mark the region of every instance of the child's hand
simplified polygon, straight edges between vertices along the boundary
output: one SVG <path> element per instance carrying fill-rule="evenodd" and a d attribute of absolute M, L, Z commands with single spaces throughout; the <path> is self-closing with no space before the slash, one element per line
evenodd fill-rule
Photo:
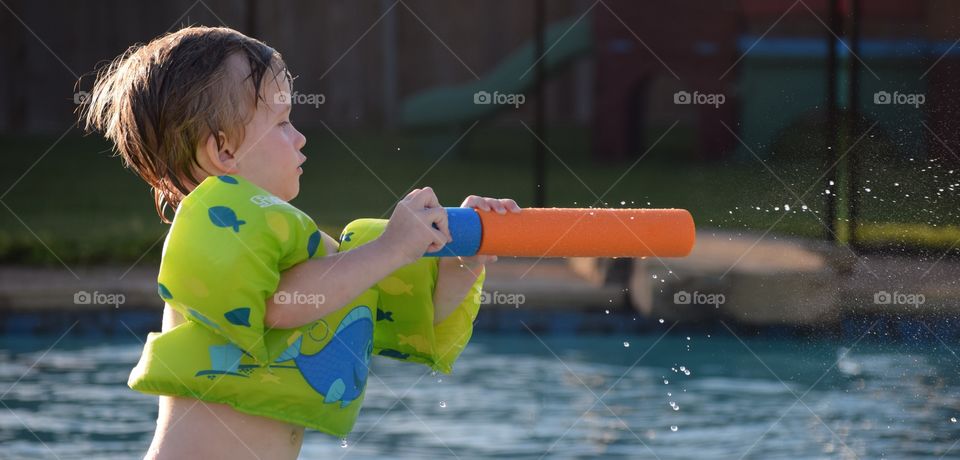
<path fill-rule="evenodd" d="M 522 210 L 513 199 L 500 199 L 481 197 L 474 195 L 469 195 L 460 206 L 462 208 L 477 208 L 486 211 L 495 211 L 502 215 L 508 211 L 513 212 L 519 212 Z"/>
<path fill-rule="evenodd" d="M 474 195 L 469 195 L 463 202 L 460 207 L 463 208 L 474 208 L 486 211 L 494 211 L 502 215 L 509 211 L 510 212 L 521 213 L 521 209 L 515 201 L 511 199 L 500 199 L 481 197 Z M 469 268 L 479 268 L 488 263 L 495 262 L 498 256 L 492 255 L 478 255 L 476 256 L 460 258 L 465 266 Z"/>
<path fill-rule="evenodd" d="M 386 247 L 399 252 L 403 264 L 411 263 L 422 257 L 425 252 L 439 251 L 447 243 L 453 240 L 449 232 L 446 210 L 441 207 L 435 194 L 429 186 L 422 189 L 415 189 L 397 204 L 380 239 L 385 243 Z"/>

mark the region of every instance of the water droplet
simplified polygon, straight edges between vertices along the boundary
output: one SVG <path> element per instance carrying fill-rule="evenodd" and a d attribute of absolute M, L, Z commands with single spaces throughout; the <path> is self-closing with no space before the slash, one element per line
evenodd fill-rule
<path fill-rule="evenodd" d="M 957 418 L 955 417 L 951 417 L 950 420 L 953 423 L 957 423 Z"/>
<path fill-rule="evenodd" d="M 446 407 L 446 403 L 445 401 L 441 401 L 440 400 L 439 405 L 441 408 L 445 408 Z"/>
<path fill-rule="evenodd" d="M 658 277 L 658 275 L 654 274 L 652 276 L 653 279 L 657 279 Z"/>
<path fill-rule="evenodd" d="M 663 383 L 666 384 L 664 385 L 669 384 L 669 380 L 665 379 L 664 378 Z"/>
<path fill-rule="evenodd" d="M 790 211 L 790 206 L 787 204 L 786 203 L 783 207 L 785 211 Z"/>
<path fill-rule="evenodd" d="M 659 323 L 663 324 L 664 323 L 664 319 L 660 318 L 662 319 L 659 319 Z"/>
<path fill-rule="evenodd" d="M 676 432 L 678 430 L 678 426 L 674 425 L 673 425 L 670 427 L 671 431 Z"/>
<path fill-rule="evenodd" d="M 628 341 L 624 341 L 623 344 L 623 345 L 625 348 L 629 348 L 630 347 L 630 343 Z"/>
<path fill-rule="evenodd" d="M 679 407 L 675 402 L 671 401 L 669 402 L 670 406 L 674 411 L 678 411 L 679 409 Z"/>
<path fill-rule="evenodd" d="M 621 201 L 620 204 L 622 205 L 626 205 L 626 201 Z"/>
<path fill-rule="evenodd" d="M 608 310 L 609 309 L 605 310 L 605 314 L 609 314 L 611 312 Z"/>
<path fill-rule="evenodd" d="M 347 438 L 340 438 L 340 447 L 343 448 L 347 448 L 349 445 L 347 441 Z"/>

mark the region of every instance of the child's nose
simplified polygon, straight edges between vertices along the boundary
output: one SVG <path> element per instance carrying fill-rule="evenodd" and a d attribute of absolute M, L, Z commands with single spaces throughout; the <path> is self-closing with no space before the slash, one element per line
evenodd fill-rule
<path fill-rule="evenodd" d="M 306 137 L 298 130 L 296 130 L 297 136 L 295 143 L 296 146 L 298 150 L 303 148 L 305 146 L 306 142 Z"/>

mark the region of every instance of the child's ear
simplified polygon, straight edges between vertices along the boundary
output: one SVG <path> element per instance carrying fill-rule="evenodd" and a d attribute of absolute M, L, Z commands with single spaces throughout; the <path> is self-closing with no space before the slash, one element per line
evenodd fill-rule
<path fill-rule="evenodd" d="M 211 133 L 208 137 L 203 149 L 203 153 L 207 160 L 217 169 L 221 171 L 225 174 L 236 174 L 238 171 L 236 152 L 232 145 L 228 140 L 224 132 L 220 131 L 215 134 Z"/>

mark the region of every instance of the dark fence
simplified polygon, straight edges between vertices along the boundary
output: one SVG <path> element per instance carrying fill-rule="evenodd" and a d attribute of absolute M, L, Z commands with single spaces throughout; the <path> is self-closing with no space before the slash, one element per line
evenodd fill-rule
<path fill-rule="evenodd" d="M 228 26 L 258 38 L 281 51 L 296 77 L 296 91 L 324 94 L 323 106 L 296 114 L 300 125 L 307 128 L 320 126 L 317 120 L 347 125 L 388 126 L 395 122 L 402 99 L 409 95 L 431 87 L 473 80 L 493 68 L 502 58 L 533 37 L 533 3 L 504 0 L 434 1 L 302 1 L 178 0 L 159 2 L 135 2 L 116 0 L 91 2 L 10 0 L 0 13 L 0 132 L 60 134 L 73 120 L 75 82 L 101 62 L 113 58 L 135 43 L 141 43 L 185 25 Z M 551 79 L 549 93 L 551 97 L 550 120 L 586 121 L 582 102 L 568 95 L 590 96 L 589 73 L 582 70 L 588 63 L 582 61 L 580 69 Z M 578 0 L 549 1 L 547 23 L 579 15 L 592 3 Z M 94 80 L 87 76 L 80 89 L 88 89 Z"/>

